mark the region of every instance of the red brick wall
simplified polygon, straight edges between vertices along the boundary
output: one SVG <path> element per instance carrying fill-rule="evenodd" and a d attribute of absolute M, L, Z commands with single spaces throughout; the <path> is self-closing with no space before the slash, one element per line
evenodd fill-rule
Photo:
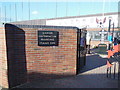
<path fill-rule="evenodd" d="M 75 75 L 76 73 L 76 58 L 77 40 L 77 35 L 76 30 L 68 29 L 42 29 L 24 28 L 25 34 L 26 38 L 25 36 L 26 42 L 25 40 L 26 53 L 27 71 L 29 73 L 28 75 L 28 79 L 31 80 L 30 78 L 31 78 L 35 79 L 36 77 L 51 78 L 55 78 L 59 76 L 59 77 L 67 75 Z M 38 35 L 38 30 L 58 31 L 59 31 L 59 46 L 38 46 L 38 38 L 37 33 Z"/>
<path fill-rule="evenodd" d="M 48 28 L 34 28 L 20 27 L 20 28 L 13 25 L 6 24 L 5 28 L 6 34 L 7 55 L 7 63 L 8 69 L 7 67 L 9 87 L 13 87 L 24 83 L 27 82 L 38 79 L 38 78 L 45 79 L 54 78 L 58 78 L 67 76 L 76 75 L 76 69 L 77 43 L 77 29 L 73 29 L 57 28 L 52 27 Z M 38 46 L 38 30 L 57 31 L 59 32 L 59 46 Z"/>
<path fill-rule="evenodd" d="M 7 64 L 6 51 L 5 37 L 5 31 L 3 27 L 0 27 L 0 86 L 5 86 L 3 87 L 8 88 L 8 84 L 7 71 Z"/>

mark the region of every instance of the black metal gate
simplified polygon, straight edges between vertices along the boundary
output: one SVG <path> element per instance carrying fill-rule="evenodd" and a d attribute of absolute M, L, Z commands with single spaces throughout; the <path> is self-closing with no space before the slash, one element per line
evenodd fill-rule
<path fill-rule="evenodd" d="M 88 32 L 84 29 L 78 29 L 77 34 L 77 74 L 79 74 L 82 68 L 85 66 L 86 62 L 86 34 Z"/>

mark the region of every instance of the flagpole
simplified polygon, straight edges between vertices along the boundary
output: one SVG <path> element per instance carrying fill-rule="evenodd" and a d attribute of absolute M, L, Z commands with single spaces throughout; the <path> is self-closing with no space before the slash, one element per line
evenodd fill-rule
<path fill-rule="evenodd" d="M 23 20 L 23 14 L 24 16 L 23 11 L 23 0 L 21 4 L 22 4 L 22 22 Z"/>
<path fill-rule="evenodd" d="M 2 10 L 1 12 L 1 6 L 0 8 L 0 25 L 1 27 L 2 18 L 1 14 Z"/>
<path fill-rule="evenodd" d="M 10 23 L 11 21 L 11 3 L 10 5 Z"/>
<path fill-rule="evenodd" d="M 6 6 L 4 6 L 4 8 L 5 18 L 4 22 L 6 23 Z"/>
<path fill-rule="evenodd" d="M 29 12 L 29 21 L 30 19 L 30 0 L 29 0 L 28 4 Z"/>
<path fill-rule="evenodd" d="M 57 0 L 56 1 L 56 19 L 57 17 L 57 9 L 58 5 L 57 4 Z"/>
<path fill-rule="evenodd" d="M 105 4 L 105 0 L 103 0 L 103 14 L 102 15 L 104 19 L 104 12 Z"/>
<path fill-rule="evenodd" d="M 16 2 L 15 5 L 15 19 L 17 22 L 17 11 Z"/>
<path fill-rule="evenodd" d="M 68 1 L 66 0 L 66 17 L 68 13 Z"/>

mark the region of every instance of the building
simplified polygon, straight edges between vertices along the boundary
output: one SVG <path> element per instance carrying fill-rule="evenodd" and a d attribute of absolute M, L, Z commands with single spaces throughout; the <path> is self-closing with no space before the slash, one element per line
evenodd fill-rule
<path fill-rule="evenodd" d="M 118 12 L 113 12 L 111 13 L 104 13 L 104 16 L 102 13 L 100 14 L 85 15 L 79 16 L 62 17 L 47 19 L 40 19 L 36 20 L 24 21 L 14 22 L 12 23 L 22 24 L 33 25 L 31 24 L 40 25 L 56 26 L 71 26 L 81 28 L 87 28 L 87 33 L 88 31 L 91 35 L 92 40 L 91 43 L 95 45 L 92 45 L 92 47 L 96 46 L 100 43 L 101 37 L 102 36 L 98 33 L 101 31 L 100 24 L 101 21 L 103 23 L 103 27 L 106 32 L 108 31 L 109 24 L 109 20 L 111 17 L 111 23 L 112 25 L 114 21 L 114 37 L 116 33 L 117 30 L 118 32 Z M 108 42 L 108 33 L 106 33 L 104 38 L 106 45 Z M 113 27 L 111 24 L 111 28 Z M 112 32 L 112 29 L 111 30 Z"/>

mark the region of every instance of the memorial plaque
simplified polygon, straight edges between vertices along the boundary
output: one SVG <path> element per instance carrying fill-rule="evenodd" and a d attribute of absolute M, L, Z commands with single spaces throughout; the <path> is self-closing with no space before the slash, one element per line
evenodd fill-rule
<path fill-rule="evenodd" d="M 38 46 L 58 46 L 59 38 L 59 32 L 57 31 L 38 31 Z"/>

